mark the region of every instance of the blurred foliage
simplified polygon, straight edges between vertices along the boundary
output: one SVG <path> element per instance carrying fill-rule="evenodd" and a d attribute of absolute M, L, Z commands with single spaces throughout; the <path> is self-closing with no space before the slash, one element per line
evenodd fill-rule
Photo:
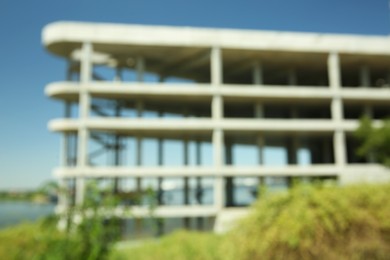
<path fill-rule="evenodd" d="M 384 185 L 361 185 L 341 187 L 334 186 L 324 187 L 309 185 L 299 185 L 291 189 L 287 194 L 269 195 L 255 204 L 250 215 L 234 230 L 228 234 L 229 238 L 224 246 L 224 251 L 229 252 L 233 259 L 387 259 L 390 254 L 390 205 L 389 196 L 390 184 Z"/>
<path fill-rule="evenodd" d="M 104 214 L 95 205 L 103 205 L 100 196 L 90 191 L 85 206 L 84 217 L 79 224 L 70 224 L 66 232 L 59 232 L 55 225 L 56 221 L 54 217 L 35 224 L 25 224 L 0 231 L 0 259 L 102 259 L 107 258 L 116 260 L 127 259 L 227 259 L 380 259 L 389 259 L 390 251 L 390 203 L 389 196 L 390 184 L 374 185 L 357 185 L 341 187 L 329 184 L 324 186 L 309 184 L 298 184 L 287 192 L 281 193 L 263 192 L 261 198 L 251 207 L 250 214 L 236 225 L 233 230 L 222 236 L 209 233 L 179 231 L 158 239 L 125 247 L 116 247 L 112 250 L 118 234 L 119 227 L 112 216 Z M 106 204 L 115 203 L 113 199 Z M 107 213 L 110 207 L 105 207 Z"/>
<path fill-rule="evenodd" d="M 383 120 L 382 126 L 377 128 L 373 126 L 371 119 L 368 117 L 363 117 L 360 121 L 360 125 L 355 134 L 356 138 L 362 143 L 356 153 L 360 156 L 371 156 L 380 163 L 390 168 L 390 119 Z"/>
<path fill-rule="evenodd" d="M 100 191 L 94 182 L 90 182 L 87 187 L 84 203 L 80 206 L 75 207 L 63 214 L 56 216 L 50 216 L 36 223 L 24 224 L 9 228 L 0 232 L 0 259 L 106 259 L 111 251 L 112 247 L 119 237 L 120 231 L 120 220 L 113 215 L 113 207 L 118 204 L 114 195 L 110 195 L 100 196 Z M 57 228 L 59 223 L 65 229 L 61 231 Z"/>
<path fill-rule="evenodd" d="M 221 244 L 221 237 L 214 234 L 180 230 L 169 235 L 165 236 L 158 240 L 146 242 L 140 246 L 136 245 L 131 247 L 121 248 L 114 251 L 110 258 L 110 259 L 117 260 L 133 259 L 142 260 L 168 259 L 187 259 L 185 260 L 200 259 L 208 260 L 217 259 L 222 259 L 219 249 Z"/>
<path fill-rule="evenodd" d="M 230 232 L 222 236 L 212 234 L 182 231 L 174 233 L 154 242 L 148 242 L 144 245 L 118 249 L 112 254 L 112 259 L 234 259 L 388 259 L 390 252 L 390 205 L 389 196 L 390 184 L 380 185 L 361 185 L 342 187 L 331 185 L 326 186 L 298 184 L 288 192 L 276 194 L 267 193 L 252 207 L 249 216 L 244 219 Z"/>

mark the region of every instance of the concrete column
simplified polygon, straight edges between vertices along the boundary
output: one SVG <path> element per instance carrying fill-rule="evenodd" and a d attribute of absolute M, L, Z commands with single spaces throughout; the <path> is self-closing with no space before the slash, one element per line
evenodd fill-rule
<path fill-rule="evenodd" d="M 366 65 L 365 65 L 360 68 L 360 74 L 359 72 L 360 80 L 360 86 L 363 87 L 370 87 L 371 85 L 370 74 L 370 70 L 368 66 Z M 364 107 L 364 115 L 369 117 L 372 118 L 373 118 L 373 114 L 372 107 L 366 104 Z"/>
<path fill-rule="evenodd" d="M 338 167 L 344 167 L 346 163 L 346 158 L 345 139 L 345 134 L 343 131 L 339 131 L 339 130 L 334 133 L 334 144 L 335 162 Z"/>
<path fill-rule="evenodd" d="M 88 166 L 89 162 L 88 153 L 88 148 L 89 132 L 86 125 L 86 121 L 89 117 L 91 100 L 90 95 L 87 89 L 88 84 L 91 80 L 92 74 L 92 66 L 93 66 L 91 58 L 93 50 L 92 44 L 85 42 L 82 46 L 80 80 L 81 78 L 79 101 L 79 111 L 80 125 L 78 131 L 78 144 L 77 167 L 82 169 Z M 84 177 L 79 176 L 76 181 L 76 204 L 81 205 L 84 199 L 85 185 Z"/>
<path fill-rule="evenodd" d="M 213 87 L 216 87 L 222 84 L 223 75 L 222 68 L 222 60 L 221 49 L 218 47 L 213 47 L 211 50 L 211 85 L 212 83 Z"/>
<path fill-rule="evenodd" d="M 68 166 L 69 164 L 70 147 L 69 146 L 70 138 L 70 134 L 65 132 L 62 134 L 60 157 L 61 166 L 64 167 Z M 70 118 L 71 116 L 71 102 L 67 101 L 68 102 L 64 102 L 64 118 Z"/>
<path fill-rule="evenodd" d="M 66 181 L 64 178 L 60 178 L 58 181 L 59 188 L 58 201 L 58 205 L 64 207 L 68 205 L 68 189 Z"/>
<path fill-rule="evenodd" d="M 136 81 L 139 82 L 144 82 L 145 63 L 145 62 L 143 57 L 137 57 L 136 62 Z"/>
<path fill-rule="evenodd" d="M 264 107 L 262 103 L 258 102 L 257 104 L 256 102 L 254 109 L 254 113 L 256 118 L 264 118 Z"/>
<path fill-rule="evenodd" d="M 263 83 L 263 72 L 262 65 L 260 62 L 256 62 L 254 63 L 253 72 L 253 83 L 258 86 L 261 86 Z M 264 108 L 262 103 L 260 102 L 255 103 L 254 112 L 256 118 L 264 118 Z"/>
<path fill-rule="evenodd" d="M 222 176 L 218 176 L 220 169 L 224 164 L 223 143 L 224 145 L 224 134 L 222 129 L 217 128 L 213 130 L 212 143 L 213 141 L 213 152 L 214 166 L 217 176 L 215 177 L 214 192 L 214 204 L 217 208 L 221 209 L 225 206 L 224 184 L 224 180 Z M 211 82 L 214 88 L 219 87 L 222 83 L 223 76 L 222 73 L 222 60 L 221 49 L 218 47 L 213 47 L 211 50 Z M 221 96 L 217 94 L 214 94 L 212 102 L 212 120 L 217 121 L 223 118 L 223 100 Z"/>
<path fill-rule="evenodd" d="M 70 134 L 68 133 L 63 133 L 62 135 L 61 144 L 60 161 L 61 167 L 66 167 L 70 165 Z M 65 179 L 61 178 L 60 178 L 58 182 L 60 188 L 59 199 L 59 205 L 64 206 L 68 204 L 67 200 L 68 188 L 66 185 L 66 183 Z M 69 102 L 65 102 L 65 109 L 64 118 L 68 118 L 72 115 L 70 115 L 71 109 L 70 110 L 71 103 Z"/>
<path fill-rule="evenodd" d="M 253 68 L 253 75 L 252 73 L 253 80 L 253 84 L 256 85 L 262 85 L 264 81 L 263 78 L 263 68 L 261 62 L 258 62 L 258 61 L 254 63 Z"/>
<path fill-rule="evenodd" d="M 140 83 L 144 81 L 144 75 L 145 65 L 144 58 L 142 57 L 137 57 L 136 62 L 136 81 Z M 135 140 L 136 142 L 136 164 L 139 168 L 142 164 L 142 137 L 138 136 L 137 136 Z M 144 106 L 142 101 L 138 100 L 136 104 L 136 108 L 137 116 L 138 118 L 142 118 L 142 114 L 144 109 Z M 136 177 L 136 189 L 139 193 L 140 192 L 142 188 L 141 183 L 142 181 L 140 177 Z"/>
<path fill-rule="evenodd" d="M 158 154 L 158 165 L 161 167 L 163 164 L 163 139 L 161 138 L 160 137 L 157 141 L 157 146 L 158 146 L 157 150 Z M 157 181 L 158 181 L 157 193 L 158 201 L 158 205 L 163 205 L 163 188 L 162 190 L 163 179 L 162 177 L 158 177 Z M 161 111 L 159 111 L 159 116 L 160 118 L 163 116 L 163 112 Z"/>
<path fill-rule="evenodd" d="M 226 202 L 225 206 L 229 207 L 234 206 L 234 186 L 233 177 L 226 177 L 225 181 L 225 185 L 226 199 L 225 197 Z M 227 142 L 225 148 L 226 146 L 225 152 L 226 150 L 226 164 L 229 165 L 233 165 L 233 146 L 231 142 Z"/>
<path fill-rule="evenodd" d="M 189 205 L 189 183 L 189 179 L 188 177 L 184 177 L 183 198 L 184 205 Z M 189 148 L 188 141 L 187 139 L 183 141 L 183 164 L 186 166 L 188 166 L 189 162 Z M 187 217 L 185 217 L 184 220 L 184 227 L 187 229 L 191 228 L 190 227 L 190 219 Z"/>
<path fill-rule="evenodd" d="M 122 69 L 118 67 L 117 67 L 115 72 L 116 72 L 115 74 L 114 81 L 121 82 L 122 80 Z"/>
<path fill-rule="evenodd" d="M 328 79 L 329 84 L 332 89 L 340 89 L 341 87 L 341 81 L 340 66 L 339 57 L 338 53 L 333 52 L 329 54 L 327 63 L 328 69 L 328 75 L 329 81 Z"/>
<path fill-rule="evenodd" d="M 197 176 L 199 177 L 196 177 L 196 191 L 195 195 L 197 203 L 200 205 L 202 204 L 203 191 L 202 186 L 201 177 Z M 199 168 L 200 167 L 202 163 L 201 162 L 201 143 L 198 139 L 195 144 L 195 152 L 196 158 L 195 156 L 196 164 Z M 204 223 L 203 222 L 203 218 L 201 217 L 197 217 L 197 222 L 196 220 L 198 230 L 203 230 Z"/>
<path fill-rule="evenodd" d="M 334 122 L 341 123 L 341 122 L 343 119 L 343 103 L 341 99 L 341 97 L 337 96 L 335 98 L 334 96 L 331 102 L 331 107 L 332 119 Z"/>
<path fill-rule="evenodd" d="M 122 150 L 121 143 L 121 137 L 117 132 L 114 137 L 114 165 L 116 166 L 120 166 L 122 162 L 121 161 Z M 117 178 L 114 178 L 114 193 L 118 193 L 119 191 L 119 178 L 115 177 Z M 119 104 L 118 103 L 116 109 L 115 113 L 115 117 L 120 117 L 121 109 Z"/>
<path fill-rule="evenodd" d="M 288 70 L 288 85 L 293 86 L 297 85 L 297 79 L 296 70 L 291 68 L 291 69 Z"/>
<path fill-rule="evenodd" d="M 360 71 L 359 75 L 360 81 L 360 86 L 363 87 L 367 87 L 371 86 L 370 79 L 370 70 L 368 66 L 366 65 L 360 67 Z"/>
<path fill-rule="evenodd" d="M 371 106 L 367 104 L 364 107 L 364 112 L 363 110 L 364 115 L 372 119 L 374 118 L 373 110 Z M 370 163 L 375 163 L 375 156 L 371 153 L 369 153 L 366 157 L 367 162 Z"/>
<path fill-rule="evenodd" d="M 258 155 L 258 163 L 259 165 L 263 165 L 265 164 L 264 160 L 264 156 L 265 140 L 263 134 L 259 134 L 257 138 Z"/>
<path fill-rule="evenodd" d="M 223 113 L 224 115 L 223 106 L 223 98 L 219 95 L 214 95 L 212 101 L 212 119 L 214 120 L 218 120 L 223 119 Z"/>
<path fill-rule="evenodd" d="M 330 144 L 330 140 L 326 139 L 323 142 L 323 153 L 324 163 L 328 163 L 327 164 L 331 163 L 332 159 L 331 161 L 331 153 L 330 155 L 331 151 Z"/>
<path fill-rule="evenodd" d="M 219 173 L 224 161 L 223 149 L 224 135 L 223 131 L 220 129 L 215 129 L 213 132 L 213 150 L 214 166 L 216 173 Z M 225 203 L 224 180 L 222 176 L 216 176 L 215 180 L 214 189 L 214 204 L 217 208 L 222 209 L 225 204 Z"/>
<path fill-rule="evenodd" d="M 334 150 L 335 164 L 339 167 L 344 167 L 346 163 L 346 155 L 345 138 L 345 134 L 341 128 L 341 124 L 343 119 L 343 104 L 340 93 L 341 83 L 341 79 L 339 55 L 333 52 L 329 54 L 328 61 L 328 72 L 329 78 L 330 88 L 334 90 L 334 94 L 331 105 L 332 118 L 333 122 L 336 126 L 336 129 L 333 136 Z"/>
<path fill-rule="evenodd" d="M 203 192 L 202 188 L 201 177 L 197 177 L 196 180 L 196 199 L 198 204 L 202 204 L 202 198 Z M 199 168 L 201 165 L 201 143 L 200 141 L 196 141 L 195 145 L 196 152 L 195 150 L 196 158 L 196 164 Z"/>
<path fill-rule="evenodd" d="M 373 110 L 371 105 L 367 104 L 364 106 L 364 112 L 363 112 L 365 116 L 367 116 L 372 119 L 373 119 Z"/>
<path fill-rule="evenodd" d="M 299 141 L 297 137 L 293 135 L 289 141 L 288 146 L 288 163 L 291 164 L 297 164 L 298 162 L 298 158 L 297 158 L 299 146 Z"/>

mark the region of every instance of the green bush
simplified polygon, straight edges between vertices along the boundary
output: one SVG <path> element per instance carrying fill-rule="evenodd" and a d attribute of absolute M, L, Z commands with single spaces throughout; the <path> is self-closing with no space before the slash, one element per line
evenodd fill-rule
<path fill-rule="evenodd" d="M 388 259 L 390 252 L 390 202 L 389 198 L 390 184 L 381 185 L 361 185 L 341 187 L 334 186 L 326 187 L 306 185 L 298 185 L 286 193 L 266 194 L 252 207 L 249 215 L 244 219 L 229 233 L 221 236 L 209 233 L 179 231 L 159 239 L 128 247 L 117 247 L 113 252 L 110 250 L 115 238 L 115 233 L 108 232 L 101 224 L 100 220 L 86 222 L 77 229 L 68 233 L 58 231 L 48 220 L 33 224 L 25 224 L 0 231 L 0 259 L 100 259 L 108 256 L 112 259 L 207 259 L 336 259 Z"/>
<path fill-rule="evenodd" d="M 333 186 L 327 187 L 308 185 L 298 185 L 286 193 L 272 194 L 266 194 L 252 207 L 249 215 L 244 219 L 228 234 L 220 236 L 208 233 L 187 232 L 183 231 L 174 233 L 154 242 L 148 242 L 144 245 L 123 249 L 119 249 L 112 255 L 113 259 L 217 259 L 225 260 L 232 259 L 388 259 L 390 252 L 390 203 L 389 198 L 390 184 L 384 185 L 361 185 L 342 187 Z"/>
<path fill-rule="evenodd" d="M 48 217 L 38 222 L 20 225 L 6 229 L 0 232 L 0 259 L 92 259 L 106 259 L 110 253 L 113 245 L 119 238 L 120 230 L 120 220 L 112 214 L 114 206 L 118 205 L 114 195 L 106 194 L 101 197 L 100 192 L 94 182 L 88 184 L 87 191 L 83 205 L 72 208 L 63 215 Z M 66 223 L 66 230 L 59 231 L 58 226 L 59 220 Z"/>
<path fill-rule="evenodd" d="M 76 245 L 75 241 L 69 240 L 64 233 L 60 232 L 56 229 L 51 227 L 45 220 L 33 223 L 26 223 L 5 229 L 0 232 L 0 259 L 66 259 L 65 256 L 75 259 L 75 255 L 74 246 Z"/>
<path fill-rule="evenodd" d="M 220 252 L 217 250 L 222 242 L 221 237 L 213 234 L 197 232 L 192 232 L 181 230 L 173 233 L 160 239 L 146 242 L 141 246 L 135 246 L 128 248 L 117 249 L 111 257 L 114 260 L 131 259 L 144 260 L 167 259 L 182 259 L 191 260 L 200 259 L 209 260 L 220 259 Z"/>
<path fill-rule="evenodd" d="M 230 233 L 225 248 L 234 259 L 387 259 L 390 254 L 390 203 L 389 198 L 390 184 L 385 185 L 363 185 L 340 187 L 318 187 L 306 185 L 301 185 L 292 189 L 286 194 L 271 195 L 254 205 L 251 214 L 239 224 L 239 226 Z"/>

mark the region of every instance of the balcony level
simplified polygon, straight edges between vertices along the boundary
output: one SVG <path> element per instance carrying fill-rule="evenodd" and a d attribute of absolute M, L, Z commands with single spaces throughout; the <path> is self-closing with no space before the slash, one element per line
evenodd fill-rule
<path fill-rule="evenodd" d="M 93 96 L 98 98 L 117 99 L 129 98 L 149 100 L 161 100 L 178 101 L 183 100 L 206 101 L 210 100 L 213 95 L 220 95 L 231 101 L 261 101 L 265 100 L 276 101 L 293 101 L 295 100 L 305 102 L 305 100 L 320 101 L 324 101 L 329 100 L 336 95 L 341 97 L 348 102 L 364 102 L 387 103 L 390 96 L 390 88 L 380 88 L 376 89 L 362 88 L 344 88 L 338 91 L 331 89 L 323 88 L 295 86 L 248 85 L 238 85 L 226 84 L 214 89 L 211 84 L 144 83 L 129 83 L 107 82 L 91 82 L 86 86 L 86 90 Z M 53 98 L 77 102 L 80 90 L 80 83 L 74 82 L 56 82 L 48 85 L 45 90 L 46 94 Z"/>

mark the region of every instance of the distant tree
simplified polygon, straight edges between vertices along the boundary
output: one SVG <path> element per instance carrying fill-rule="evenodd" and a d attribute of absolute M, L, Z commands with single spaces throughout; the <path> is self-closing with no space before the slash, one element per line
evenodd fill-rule
<path fill-rule="evenodd" d="M 374 159 L 380 163 L 390 168 L 390 119 L 383 120 L 383 124 L 379 127 L 374 127 L 372 121 L 369 117 L 363 117 L 360 121 L 360 125 L 355 134 L 356 138 L 361 142 L 361 144 L 356 153 L 360 156 L 373 156 Z"/>
<path fill-rule="evenodd" d="M 39 193 L 46 194 L 50 194 L 57 193 L 59 189 L 58 183 L 55 181 L 54 180 L 50 180 L 45 182 L 41 185 L 38 187 L 37 192 Z"/>

